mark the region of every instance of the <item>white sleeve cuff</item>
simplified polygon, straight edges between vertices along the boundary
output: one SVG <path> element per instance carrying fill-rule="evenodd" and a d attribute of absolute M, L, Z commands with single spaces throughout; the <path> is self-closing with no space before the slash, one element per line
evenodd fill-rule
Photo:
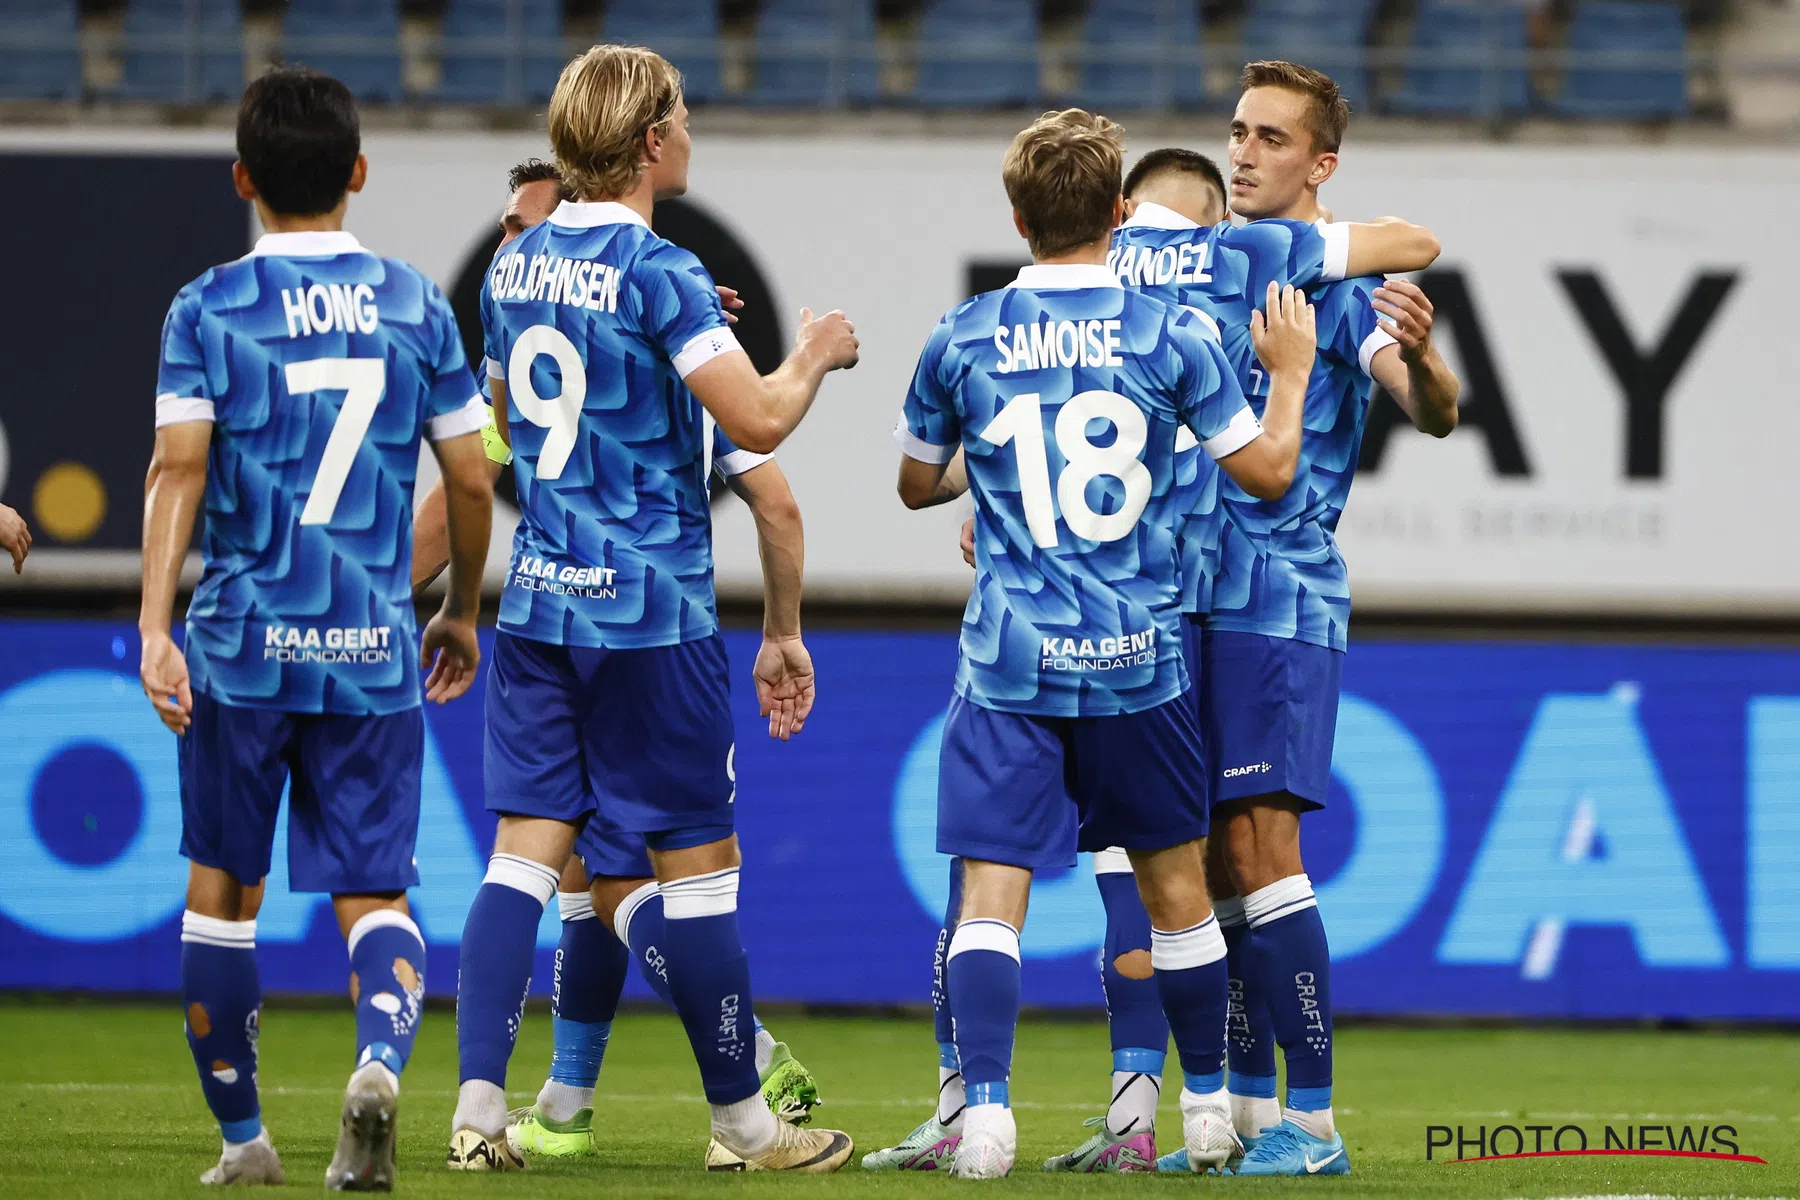
<path fill-rule="evenodd" d="M 1321 221 L 1315 225 L 1324 239 L 1324 256 L 1321 279 L 1324 283 L 1346 279 L 1350 246 L 1350 226 L 1346 223 L 1329 223 Z"/>
<path fill-rule="evenodd" d="M 174 424 L 197 421 L 215 421 L 215 406 L 211 400 L 197 397 L 180 397 L 169 393 L 157 396 L 155 424 L 157 428 Z"/>
<path fill-rule="evenodd" d="M 959 445 L 955 444 L 941 446 L 930 443 L 916 436 L 907 427 L 903 416 L 893 431 L 893 435 L 907 457 L 930 464 L 944 464 L 950 462 L 954 457 Z"/>
<path fill-rule="evenodd" d="M 741 449 L 734 450 L 713 459 L 713 470 L 722 477 L 727 479 L 744 473 L 772 460 L 775 456 Z"/>
<path fill-rule="evenodd" d="M 1208 456 L 1216 461 L 1235 453 L 1263 434 L 1263 427 L 1253 411 L 1247 404 L 1235 413 L 1225 430 L 1201 443 Z"/>
<path fill-rule="evenodd" d="M 485 374 L 488 379 L 506 380 L 505 368 L 503 364 L 497 360 L 490 357 L 485 359 Z"/>
<path fill-rule="evenodd" d="M 426 434 L 431 441 L 441 441 L 471 433 L 479 432 L 489 421 L 491 410 L 481 395 L 477 394 L 471 397 L 465 405 L 457 409 L 430 419 L 427 423 Z"/>
<path fill-rule="evenodd" d="M 1379 326 L 1364 339 L 1359 349 L 1359 364 L 1364 375 L 1372 377 L 1372 360 L 1379 351 L 1388 346 L 1398 344 L 1396 339 L 1385 329 Z"/>
<path fill-rule="evenodd" d="M 701 366 L 719 356 L 742 349 L 729 328 L 717 328 L 703 332 L 692 339 L 673 357 L 672 362 L 679 376 L 684 379 Z"/>

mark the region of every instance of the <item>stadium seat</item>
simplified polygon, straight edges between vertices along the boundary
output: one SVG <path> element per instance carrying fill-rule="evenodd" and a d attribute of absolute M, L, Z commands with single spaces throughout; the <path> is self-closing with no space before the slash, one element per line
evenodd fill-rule
<path fill-rule="evenodd" d="M 0 52 L 0 99 L 75 99 L 82 93 L 82 76 L 78 37 L 79 20 L 76 0 L 0 0 L 0 41 L 8 44 Z"/>
<path fill-rule="evenodd" d="M 1196 0 L 1092 0 L 1084 26 L 1077 103 L 1097 108 L 1159 108 L 1174 105 L 1193 107 L 1200 104 L 1205 94 L 1199 43 L 1201 26 Z M 1177 60 L 1164 57 L 1173 53 L 1181 55 Z"/>
<path fill-rule="evenodd" d="M 1363 53 L 1376 15 L 1376 0 L 1254 0 L 1243 26 L 1241 52 L 1245 61 L 1282 59 L 1312 66 L 1331 76 L 1354 109 L 1364 109 L 1371 95 L 1370 80 Z"/>
<path fill-rule="evenodd" d="M 830 104 L 836 101 L 870 104 L 879 96 L 879 65 L 874 50 L 877 28 L 874 0 L 764 0 L 755 33 L 756 76 L 750 97 L 755 103 L 798 107 Z"/>
<path fill-rule="evenodd" d="M 290 0 L 283 26 L 282 57 L 287 61 L 327 72 L 342 81 L 359 100 L 396 101 L 404 95 L 399 48 L 399 18 L 397 0 Z"/>
<path fill-rule="evenodd" d="M 1030 104 L 1039 98 L 1038 23 L 1035 0 L 926 0 L 918 37 L 918 103 L 936 107 L 976 107 Z"/>
<path fill-rule="evenodd" d="M 1480 65 L 1484 56 L 1494 53 L 1523 54 L 1528 50 L 1527 12 L 1523 7 L 1482 3 L 1477 0 L 1425 0 L 1418 13 L 1411 49 L 1421 60 L 1407 70 L 1402 90 L 1386 102 L 1395 111 L 1431 115 L 1490 117 L 1519 112 L 1531 107 L 1527 73 L 1522 64 L 1494 66 Z"/>
<path fill-rule="evenodd" d="M 449 0 L 441 26 L 444 43 L 439 99 L 454 102 L 495 103 L 540 103 L 548 100 L 566 59 L 560 48 L 562 0 Z"/>
<path fill-rule="evenodd" d="M 237 99 L 244 86 L 243 24 L 238 0 L 131 0 L 125 14 L 123 72 L 120 94 L 126 98 L 195 103 Z"/>
<path fill-rule="evenodd" d="M 721 99 L 723 90 L 720 62 L 718 0 L 609 0 L 602 21 L 602 42 L 647 46 L 661 53 L 681 70 L 685 79 L 685 99 L 691 103 L 705 103 Z"/>
<path fill-rule="evenodd" d="M 1686 33 L 1681 6 L 1675 3 L 1628 3 L 1617 0 L 1586 0 L 1577 6 L 1569 29 L 1567 49 L 1578 59 L 1565 75 L 1553 108 L 1565 115 L 1630 119 L 1680 116 L 1687 111 Z M 1662 55 L 1679 65 L 1583 65 L 1578 55 L 1630 52 Z"/>

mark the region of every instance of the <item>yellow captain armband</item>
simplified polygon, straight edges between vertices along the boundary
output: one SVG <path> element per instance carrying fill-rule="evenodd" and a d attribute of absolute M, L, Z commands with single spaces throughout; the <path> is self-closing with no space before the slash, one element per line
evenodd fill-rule
<path fill-rule="evenodd" d="M 510 447 L 503 439 L 498 429 L 492 405 L 487 407 L 487 414 L 485 422 L 481 428 L 481 432 L 485 453 L 490 460 L 503 466 L 512 462 L 512 452 Z"/>

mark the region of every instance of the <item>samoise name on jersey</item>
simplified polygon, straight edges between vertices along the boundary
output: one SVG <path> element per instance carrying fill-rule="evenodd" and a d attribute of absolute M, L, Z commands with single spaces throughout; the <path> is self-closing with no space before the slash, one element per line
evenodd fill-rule
<path fill-rule="evenodd" d="M 1142 632 L 1098 639 L 1045 637 L 1041 639 L 1040 669 L 1060 671 L 1103 671 L 1155 663 L 1157 655 L 1157 630 L 1153 627 Z"/>
<path fill-rule="evenodd" d="M 608 567 L 589 567 L 564 564 L 526 554 L 520 558 L 512 573 L 511 583 L 528 591 L 540 591 L 556 595 L 577 596 L 593 599 L 616 599 L 618 594 L 616 583 L 617 569 Z"/>
<path fill-rule="evenodd" d="M 1122 285 L 1142 288 L 1170 284 L 1200 284 L 1213 282 L 1209 267 L 1211 242 L 1201 241 L 1178 246 L 1144 247 L 1126 246 L 1114 249 L 1108 254 L 1107 267 L 1119 277 Z"/>
<path fill-rule="evenodd" d="M 390 626 L 362 627 L 338 627 L 292 626 L 272 623 L 265 626 L 264 659 L 285 663 L 319 663 L 380 664 L 393 661 Z"/>
<path fill-rule="evenodd" d="M 997 371 L 1004 374 L 1019 370 L 1035 370 L 1122 365 L 1120 337 L 1121 320 L 1088 319 L 1075 321 L 1045 321 L 1028 325 L 998 326 L 993 335 L 993 343 L 1000 356 Z"/>
<path fill-rule="evenodd" d="M 374 299 L 374 289 L 368 284 L 314 284 L 304 288 L 281 289 L 280 294 L 290 338 L 333 332 L 373 334 L 379 326 L 379 311 Z"/>
<path fill-rule="evenodd" d="M 619 267 L 584 259 L 574 259 L 553 255 L 533 254 L 528 261 L 521 253 L 508 253 L 497 259 L 489 275 L 490 294 L 494 300 L 550 301 L 588 310 L 612 313 L 617 312 L 621 274 Z"/>

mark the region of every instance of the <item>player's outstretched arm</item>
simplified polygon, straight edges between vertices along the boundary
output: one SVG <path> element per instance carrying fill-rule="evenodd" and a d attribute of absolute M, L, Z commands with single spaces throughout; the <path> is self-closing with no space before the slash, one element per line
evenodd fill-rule
<path fill-rule="evenodd" d="M 1279 289 L 1271 282 L 1267 290 L 1266 309 L 1252 314 L 1251 329 L 1256 352 L 1270 378 L 1270 391 L 1262 419 L 1263 433 L 1235 452 L 1219 460 L 1220 467 L 1241 488 L 1260 499 L 1273 500 L 1282 496 L 1291 484 L 1298 461 L 1306 391 L 1316 353 L 1316 326 L 1313 309 L 1301 291 L 1291 287 Z"/>
<path fill-rule="evenodd" d="M 853 326 L 840 310 L 815 318 L 810 309 L 803 309 L 795 347 L 781 366 L 767 376 L 758 376 L 747 355 L 740 351 L 721 354 L 688 373 L 685 382 L 732 442 L 742 449 L 758 453 L 772 453 L 806 415 L 827 372 L 856 366 L 860 347 Z M 496 407 L 503 401 L 496 391 Z"/>
<path fill-rule="evenodd" d="M 23 565 L 32 544 L 32 537 L 25 521 L 16 510 L 0 504 L 0 549 L 4 549 L 12 557 L 16 575 L 22 573 Z"/>
<path fill-rule="evenodd" d="M 426 697 L 439 705 L 464 694 L 473 682 L 480 656 L 476 634 L 482 576 L 491 532 L 494 470 L 477 432 L 431 442 L 442 473 L 448 531 L 450 579 L 443 604 L 427 625 L 422 638 L 421 665 L 429 670 L 425 683 Z"/>
<path fill-rule="evenodd" d="M 1435 437 L 1444 438 L 1456 428 L 1459 418 L 1460 382 L 1437 350 L 1431 336 L 1434 308 L 1422 289 L 1413 283 L 1397 280 L 1388 282 L 1373 293 L 1373 307 L 1385 317 L 1379 323 L 1398 343 L 1377 351 L 1369 367 L 1373 378 L 1396 400 L 1416 428 Z"/>
<path fill-rule="evenodd" d="M 917 510 L 943 504 L 962 496 L 969 489 L 963 449 L 959 447 L 947 464 L 930 464 L 908 457 L 902 459 L 897 487 L 902 501 L 909 509 Z"/>
<path fill-rule="evenodd" d="M 450 563 L 450 545 L 445 485 L 440 477 L 416 508 L 413 529 L 412 590 L 416 598 L 438 578 Z M 490 487 L 497 484 L 508 454 L 504 453 L 496 460 L 496 442 L 503 453 L 507 448 L 496 432 L 490 439 L 489 430 L 483 429 L 483 439 L 489 462 Z"/>
<path fill-rule="evenodd" d="M 1422 270 L 1433 264 L 1441 252 L 1441 245 L 1431 230 L 1396 217 L 1384 217 L 1368 223 L 1350 223 L 1346 278 Z"/>
<path fill-rule="evenodd" d="M 812 661 L 803 641 L 800 612 L 804 569 L 804 529 L 802 517 L 783 470 L 772 460 L 730 477 L 729 486 L 749 506 L 756 524 L 764 585 L 763 641 L 753 671 L 761 714 L 769 719 L 769 736 L 785 741 L 802 730 L 816 699 L 816 681 Z"/>
<path fill-rule="evenodd" d="M 184 733 L 191 722 L 192 701 L 187 664 L 170 634 L 175 593 L 205 489 L 213 421 L 193 420 L 158 427 L 146 483 L 142 554 L 143 585 L 139 621 L 142 650 L 139 680 L 163 724 L 178 734 Z"/>

